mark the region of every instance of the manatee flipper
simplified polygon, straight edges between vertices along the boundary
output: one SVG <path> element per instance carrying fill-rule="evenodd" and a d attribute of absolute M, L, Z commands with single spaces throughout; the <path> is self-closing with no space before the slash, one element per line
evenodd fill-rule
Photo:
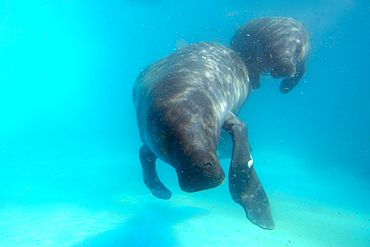
<path fill-rule="evenodd" d="M 266 194 L 254 168 L 252 156 L 251 158 L 248 141 L 246 124 L 238 118 L 234 116 L 232 118 L 225 122 L 223 128 L 232 135 L 234 145 L 232 158 L 229 173 L 229 187 L 230 193 L 234 201 L 242 206 L 246 213 L 247 218 L 253 223 L 262 228 L 270 230 L 274 228 L 274 221 L 272 217 L 269 202 Z"/>
<path fill-rule="evenodd" d="M 140 149 L 139 156 L 140 154 L 140 159 L 143 171 L 143 175 L 144 183 L 146 184 L 147 188 L 149 188 L 153 195 L 161 199 L 170 199 L 172 195 L 171 191 L 166 188 L 160 180 L 157 174 L 156 169 L 155 162 L 157 158 L 147 145 L 144 144 Z"/>
<path fill-rule="evenodd" d="M 302 64 L 296 67 L 296 73 L 292 76 L 294 77 L 287 78 L 282 81 L 280 85 L 280 92 L 284 94 L 289 93 L 299 82 L 305 73 L 306 69 L 306 67 L 305 63 L 302 63 Z"/>

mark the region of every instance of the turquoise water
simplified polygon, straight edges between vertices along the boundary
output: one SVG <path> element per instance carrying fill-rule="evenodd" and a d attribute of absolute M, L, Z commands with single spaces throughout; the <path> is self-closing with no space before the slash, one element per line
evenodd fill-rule
<path fill-rule="evenodd" d="M 167 0 L 87 1 L 19 1 L 0 2 L 0 246 L 257 246 L 370 246 L 370 109 L 368 76 L 370 51 L 370 37 L 369 2 L 352 0 L 284 1 L 209 1 L 205 0 L 171 1 Z M 170 200 L 164 201 L 153 197 L 142 181 L 138 155 L 140 144 L 131 96 L 132 87 L 137 76 L 147 65 L 168 54 L 183 44 L 201 41 L 214 41 L 227 45 L 236 29 L 246 21 L 263 16 L 290 16 L 302 22 L 310 35 L 311 51 L 305 76 L 298 86 L 289 94 L 283 95 L 277 90 L 280 81 L 264 76 L 261 88 L 252 93 L 240 116 L 247 122 L 256 168 L 269 197 L 276 226 L 273 231 L 262 230 L 247 220 L 241 207 L 232 201 L 226 183 L 212 190 L 189 194 L 179 189 L 175 172 L 166 164 L 159 162 L 159 175 L 174 194 Z M 229 160 L 223 160 L 223 167 L 227 172 Z"/>

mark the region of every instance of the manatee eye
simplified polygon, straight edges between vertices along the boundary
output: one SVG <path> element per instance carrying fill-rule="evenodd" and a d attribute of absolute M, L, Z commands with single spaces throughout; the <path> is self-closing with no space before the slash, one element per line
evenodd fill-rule
<path fill-rule="evenodd" d="M 297 44 L 296 49 L 296 53 L 301 53 L 303 49 L 303 45 L 301 44 Z"/>

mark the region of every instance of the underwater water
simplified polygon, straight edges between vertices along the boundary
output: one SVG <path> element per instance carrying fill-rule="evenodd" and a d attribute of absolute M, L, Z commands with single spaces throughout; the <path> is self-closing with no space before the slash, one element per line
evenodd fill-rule
<path fill-rule="evenodd" d="M 204 0 L 171 1 L 167 0 L 99 0 L 13 1 L 3 0 L 0 6 L 0 246 L 69 246 L 165 246 L 370 246 L 370 88 L 369 77 L 370 37 L 369 0 L 270 1 Z M 143 183 L 138 151 L 141 145 L 132 100 L 132 88 L 137 76 L 146 66 L 183 45 L 199 41 L 213 41 L 227 45 L 237 28 L 248 20 L 264 16 L 289 16 L 303 23 L 310 37 L 311 52 L 307 62 L 307 72 L 297 87 L 285 96 L 278 91 L 280 80 L 264 76 L 259 89 L 254 91 L 239 116 L 247 123 L 255 166 L 269 198 L 276 226 L 272 231 L 263 230 L 252 224 L 245 216 L 243 209 L 231 199 L 226 181 L 217 188 L 195 193 L 185 193 L 179 189 L 176 174 L 170 166 L 158 161 L 158 175 L 173 193 L 171 200 L 161 200 L 154 197 Z M 226 159 L 221 161 L 226 174 L 230 160 Z"/>

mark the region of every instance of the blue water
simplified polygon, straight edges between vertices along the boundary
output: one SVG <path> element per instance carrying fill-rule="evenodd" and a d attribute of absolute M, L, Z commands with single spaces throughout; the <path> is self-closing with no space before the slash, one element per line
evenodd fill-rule
<path fill-rule="evenodd" d="M 200 0 L 175 1 L 165 0 L 77 1 L 69 0 L 47 1 L 3 0 L 0 6 L 0 246 L 276 246 L 370 246 L 370 87 L 369 78 L 370 37 L 369 0 L 272 1 Z M 231 200 L 226 183 L 212 190 L 188 194 L 179 189 L 174 171 L 159 161 L 159 175 L 175 195 L 167 202 L 153 197 L 142 181 L 138 155 L 140 144 L 131 96 L 131 90 L 137 75 L 149 64 L 175 50 L 178 44 L 202 41 L 214 41 L 227 45 L 236 29 L 246 21 L 262 16 L 290 16 L 302 22 L 308 31 L 311 42 L 311 52 L 307 64 L 307 73 L 299 85 L 287 95 L 282 95 L 277 88 L 280 81 L 264 76 L 261 88 L 253 92 L 240 115 L 247 122 L 256 168 L 269 197 L 276 224 L 274 231 L 261 230 L 245 218 L 242 208 Z M 223 160 L 223 167 L 227 171 L 229 160 Z"/>

